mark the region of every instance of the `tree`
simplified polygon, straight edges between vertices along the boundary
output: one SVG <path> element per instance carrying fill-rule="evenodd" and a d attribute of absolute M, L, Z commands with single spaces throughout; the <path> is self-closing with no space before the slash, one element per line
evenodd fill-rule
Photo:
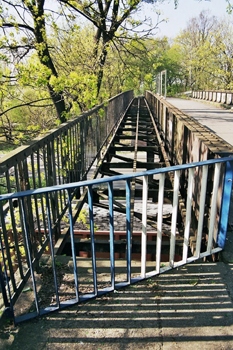
<path fill-rule="evenodd" d="M 0 90 L 0 140 L 4 139 L 4 145 L 18 145 L 38 135 L 38 132 L 46 131 L 54 126 L 55 120 L 51 100 L 48 93 L 44 88 L 38 85 L 29 83 L 30 81 L 39 83 L 39 79 L 44 80 L 39 76 L 43 72 L 39 69 L 35 71 L 34 67 L 38 68 L 33 61 L 33 57 L 32 56 L 24 66 L 18 68 L 20 72 L 20 79 L 14 82 L 12 76 L 9 82 L 7 69 L 2 70 Z M 34 73 L 37 76 L 35 80 Z M 30 78 L 28 75 L 30 71 Z"/>
<path fill-rule="evenodd" d="M 183 58 L 183 70 L 185 78 L 185 84 L 186 88 L 207 88 L 213 79 L 213 65 L 212 54 L 214 50 L 214 34 L 216 30 L 216 26 L 217 20 L 215 16 L 211 16 L 208 11 L 202 11 L 199 16 L 190 20 L 187 26 L 176 39 L 176 41 L 180 48 Z"/>
<path fill-rule="evenodd" d="M 214 34 L 214 47 L 212 61 L 215 67 L 214 72 L 214 83 L 216 88 L 220 89 L 229 90 L 233 90 L 233 39 L 232 41 L 233 33 L 233 27 L 230 21 L 229 21 L 224 20 L 218 21 L 215 33 Z"/>
<path fill-rule="evenodd" d="M 190 20 L 187 26 L 176 39 L 177 45 L 180 45 L 180 51 L 182 54 L 182 60 L 183 70 L 186 82 L 186 88 L 201 89 L 220 89 L 229 90 L 233 88 L 233 42 L 232 37 L 233 31 L 233 27 L 230 21 L 225 18 L 220 20 L 206 12 L 202 12 L 199 16 Z"/>
<path fill-rule="evenodd" d="M 66 110 L 64 98 L 62 91 L 55 91 L 49 81 L 52 76 L 58 77 L 56 68 L 51 57 L 48 42 L 46 26 L 46 19 L 44 7 L 45 0 L 31 1 L 7 1 L 3 0 L 1 7 L 1 26 L 3 34 L 1 41 L 2 43 L 1 48 L 6 54 L 11 63 L 15 64 L 18 62 L 23 60 L 32 50 L 36 50 L 40 63 L 47 71 L 47 87 L 52 100 L 56 109 L 57 116 L 62 123 L 65 119 L 63 114 Z"/>
<path fill-rule="evenodd" d="M 5 63 L 11 70 L 5 76 L 9 86 L 16 85 L 19 78 L 22 87 L 22 77 L 24 78 L 24 86 L 34 84 L 45 95 L 44 86 L 48 89 L 49 96 L 55 108 L 58 121 L 63 122 L 69 117 L 71 109 L 77 110 L 76 105 L 82 110 L 88 108 L 99 99 L 108 94 L 101 88 L 104 77 L 105 66 L 111 68 L 106 58 L 118 52 L 127 52 L 127 45 L 137 38 L 147 38 L 154 28 L 149 27 L 147 31 L 140 26 L 148 20 L 138 20 L 136 15 L 143 3 L 147 2 L 157 5 L 164 0 L 96 0 L 92 2 L 85 0 L 54 0 L 52 3 L 48 0 L 2 0 L 0 7 L 0 27 L 2 34 L 0 41 L 0 60 Z M 71 64 L 73 60 L 69 59 L 68 71 L 63 70 L 62 59 L 67 53 L 57 51 L 65 47 L 63 38 L 68 38 L 67 32 L 77 34 L 77 24 L 82 16 L 93 28 L 92 56 L 88 56 L 91 69 L 85 69 L 85 75 L 80 64 L 73 63 L 73 70 Z M 39 103 L 37 98 L 26 103 L 34 105 Z M 35 67 L 32 67 L 32 61 L 28 62 L 29 57 L 34 57 Z M 38 60 L 31 54 L 36 53 Z M 146 78 L 149 83 L 151 74 Z M 59 40 L 63 44 L 59 46 Z M 90 98 L 91 93 L 94 97 Z M 175 5 L 178 2 L 174 0 Z M 123 66 L 127 64 L 122 62 Z M 29 72 L 25 71 L 30 68 Z M 27 78 L 32 80 L 26 81 Z"/>
<path fill-rule="evenodd" d="M 227 12 L 231 13 L 233 9 L 233 5 L 231 0 L 225 0 L 226 2 L 227 7 L 226 8 Z M 175 9 L 176 8 L 177 8 L 179 4 L 179 0 L 174 0 Z M 195 0 L 199 2 L 206 1 L 211 2 L 211 0 Z"/>
<path fill-rule="evenodd" d="M 50 4 L 48 0 L 17 0 L 13 1 L 3 0 L 0 9 L 1 27 L 3 35 L 1 39 L 1 49 L 4 54 L 13 63 L 21 61 L 30 55 L 31 51 L 36 51 L 41 65 L 47 70 L 47 86 L 49 93 L 57 112 L 57 116 L 61 122 L 66 120 L 66 115 L 70 108 L 70 103 L 66 105 L 64 88 L 59 89 L 53 87 L 53 82 L 59 78 L 58 69 L 52 57 L 50 44 L 48 38 L 52 28 L 57 30 L 57 32 L 70 29 L 76 24 L 78 16 L 82 16 L 90 22 L 96 29 L 94 36 L 95 42 L 95 46 L 93 50 L 93 55 L 96 60 L 95 71 L 96 77 L 97 97 L 99 94 L 103 76 L 103 68 L 105 64 L 108 51 L 109 44 L 115 40 L 125 40 L 129 30 L 135 31 L 141 23 L 132 19 L 132 15 L 137 11 L 144 0 L 132 0 L 128 1 L 110 0 L 106 2 L 100 0 L 92 2 L 82 1 L 58 0 L 53 2 L 53 9 L 49 8 Z M 61 23 L 65 21 L 65 26 Z"/>

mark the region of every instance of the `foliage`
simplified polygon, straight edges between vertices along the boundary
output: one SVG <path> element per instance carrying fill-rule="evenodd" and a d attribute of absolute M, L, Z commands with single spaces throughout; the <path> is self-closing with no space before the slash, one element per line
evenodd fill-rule
<path fill-rule="evenodd" d="M 86 98 L 84 90 L 90 83 L 94 98 L 98 97 L 102 83 L 104 66 L 111 44 L 119 43 L 123 44 L 131 32 L 138 31 L 144 20 L 132 19 L 144 0 L 131 0 L 127 1 L 111 0 L 106 3 L 102 0 L 91 2 L 85 1 L 55 0 L 51 9 L 50 0 L 30 1 L 11 1 L 3 0 L 0 6 L 0 26 L 2 30 L 1 45 L 1 57 L 2 61 L 13 64 L 15 68 L 8 77 L 12 82 L 13 74 L 17 82 L 18 77 L 17 73 L 22 74 L 21 82 L 28 83 L 31 75 L 36 75 L 36 66 L 40 68 L 37 71 L 38 75 L 34 81 L 37 87 L 46 86 L 57 113 L 57 118 L 62 122 L 66 120 L 74 101 L 82 109 L 87 107 L 82 100 Z M 68 69 L 68 76 L 66 70 L 68 61 L 64 60 L 57 65 L 58 61 L 54 55 L 59 49 L 64 48 L 64 41 L 67 31 L 70 38 L 74 44 L 77 25 L 81 15 L 95 28 L 92 34 L 93 42 L 91 46 L 92 52 L 92 75 L 80 74 L 81 70 L 75 71 L 76 63 L 72 70 Z M 25 69 L 21 66 L 21 72 L 15 72 L 16 65 L 23 61 L 24 66 L 26 58 L 31 57 L 32 52 L 36 53 L 39 62 L 32 66 L 32 71 L 27 72 L 29 66 Z M 63 57 L 67 56 L 67 51 L 60 51 Z M 150 4 L 157 1 L 149 0 Z M 62 45 L 57 45 L 60 39 Z M 71 44 L 67 41 L 67 48 Z M 81 53 L 77 51 L 76 57 Z"/>
<path fill-rule="evenodd" d="M 150 25 L 149 18 L 141 19 L 137 15 L 144 2 L 150 3 L 156 8 L 163 0 L 146 1 L 142 0 L 112 0 L 105 2 L 101 0 L 97 2 L 62 0 L 53 1 L 53 7 L 49 0 L 37 1 L 3 0 L 0 5 L 0 60 L 1 64 L 0 75 L 0 140 L 10 147 L 20 145 L 51 128 L 108 98 L 121 92 L 133 88 L 136 94 L 142 93 L 147 89 L 154 91 L 157 74 L 166 69 L 168 80 L 168 93 L 173 94 L 189 88 L 200 87 L 204 88 L 211 87 L 232 88 L 231 37 L 231 25 L 220 23 L 206 14 L 191 20 L 176 42 L 172 43 L 166 38 L 152 37 L 153 29 Z M 206 23 L 206 33 L 202 33 Z M 177 7 L 179 1 L 173 1 Z M 229 10 L 232 4 L 228 1 Z M 159 23 L 159 16 L 155 28 Z M 86 21 L 82 25 L 82 18 Z"/>
<path fill-rule="evenodd" d="M 233 88 L 232 82 L 233 76 L 232 70 L 233 66 L 233 43 L 232 38 L 233 28 L 231 23 L 225 20 L 219 20 L 215 17 L 210 15 L 209 11 L 203 11 L 197 18 L 193 18 L 189 21 L 187 26 L 176 39 L 176 42 L 182 55 L 182 68 L 184 79 L 184 84 L 186 88 L 197 89 L 223 89 L 228 90 Z"/>

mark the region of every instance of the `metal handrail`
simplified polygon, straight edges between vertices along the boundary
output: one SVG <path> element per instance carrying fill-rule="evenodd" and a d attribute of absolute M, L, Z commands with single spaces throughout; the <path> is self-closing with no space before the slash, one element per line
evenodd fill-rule
<path fill-rule="evenodd" d="M 34 311 L 18 316 L 17 311 L 14 315 L 16 323 L 28 319 L 84 301 L 166 271 L 212 254 L 218 253 L 224 246 L 226 235 L 233 176 L 233 157 L 221 158 L 135 173 L 92 180 L 78 182 L 24 191 L 0 196 L 0 212 L 3 216 L 3 203 L 12 201 L 17 199 L 20 203 L 19 207 L 21 211 L 26 255 L 28 260 L 21 261 L 21 268 L 24 272 L 23 278 L 31 278 L 31 292 L 34 303 Z M 141 257 L 138 275 L 132 274 L 132 234 L 130 224 L 131 183 L 136 178 L 143 177 L 142 188 L 144 199 L 148 190 L 148 179 L 150 175 L 159 176 L 159 198 L 157 218 L 157 236 L 155 244 L 156 251 L 154 265 L 149 267 L 146 260 L 147 252 L 147 231 L 145 225 L 147 218 L 146 203 L 142 206 L 143 214 L 141 241 Z M 60 288 L 57 278 L 57 271 L 53 225 L 52 206 L 54 194 L 65 191 L 67 200 L 67 214 L 70 226 L 69 236 L 71 247 L 71 252 L 73 283 L 73 298 L 64 301 L 60 300 Z M 54 302 L 44 307 L 40 305 L 40 291 L 37 285 L 41 271 L 37 271 L 37 266 L 36 262 L 40 262 L 43 257 L 39 252 L 39 247 L 37 256 L 32 255 L 32 247 L 31 234 L 28 224 L 28 218 L 32 213 L 27 211 L 25 204 L 28 198 L 36 197 L 41 198 L 42 195 L 45 200 L 47 228 L 44 232 L 43 245 L 48 248 L 47 252 L 53 273 L 51 277 L 54 293 Z M 110 284 L 103 288 L 98 287 L 102 277 L 97 267 L 95 234 L 93 208 L 93 187 L 107 184 L 109 201 L 109 272 Z M 74 198 L 72 194 L 75 188 L 87 187 L 88 194 L 87 199 L 89 211 L 90 258 L 88 268 L 92 273 L 87 274 L 91 281 L 88 287 L 89 292 L 83 292 L 82 287 L 84 283 L 80 274 L 80 263 L 77 257 L 77 245 L 75 241 L 75 227 L 72 219 Z M 126 252 L 125 259 L 125 273 L 121 280 L 116 280 L 115 239 L 114 214 L 113 205 L 114 201 L 113 184 L 118 181 L 124 181 L 126 190 L 126 209 L 125 218 L 126 222 L 125 241 Z M 17 298 L 22 291 L 22 279 L 17 280 L 13 267 L 13 259 L 11 253 L 12 247 L 7 244 L 7 230 L 4 224 L 0 235 L 0 242 L 4 273 L 11 276 L 6 282 L 6 291 L 10 308 L 13 312 Z M 164 184 L 167 174 L 172 172 L 174 176 L 171 231 L 169 241 L 169 257 L 166 264 L 161 264 L 163 233 L 163 208 L 165 204 L 163 200 Z M 180 175 L 184 170 L 189 172 L 188 178 L 186 208 L 186 221 L 183 234 L 177 231 L 177 214 L 178 210 L 177 201 L 179 186 L 181 179 Z M 200 205 L 199 212 L 198 228 L 196 232 L 192 232 L 192 212 L 197 209 L 193 207 L 197 200 L 196 182 L 199 186 L 198 201 Z M 213 171 L 214 182 L 210 200 L 206 194 L 207 189 L 208 171 Z M 204 230 L 204 222 L 207 216 L 210 223 L 208 233 Z M 176 243 L 178 239 L 181 252 L 177 261 Z M 203 234 L 207 237 L 207 243 L 205 247 L 201 245 Z"/>

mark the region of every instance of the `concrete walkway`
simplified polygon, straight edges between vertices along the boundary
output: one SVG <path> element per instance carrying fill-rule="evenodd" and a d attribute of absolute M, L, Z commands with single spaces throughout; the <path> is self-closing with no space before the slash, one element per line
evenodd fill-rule
<path fill-rule="evenodd" d="M 233 262 L 221 261 L 217 263 L 199 261 L 194 264 L 188 265 L 157 277 L 126 288 L 115 293 L 111 293 L 101 298 L 58 312 L 53 313 L 40 319 L 23 323 L 16 327 L 6 325 L 0 329 L 0 350 L 43 350 L 65 349 L 96 350 L 215 350 L 233 350 Z"/>
<path fill-rule="evenodd" d="M 220 104 L 212 104 L 206 101 L 198 101 L 193 99 L 185 100 L 187 99 L 171 98 L 165 99 L 171 104 L 179 109 L 184 112 L 184 113 L 193 117 L 199 122 L 205 126 L 210 130 L 215 133 L 222 138 L 227 142 L 233 145 L 233 110 L 226 110 L 220 107 Z"/>

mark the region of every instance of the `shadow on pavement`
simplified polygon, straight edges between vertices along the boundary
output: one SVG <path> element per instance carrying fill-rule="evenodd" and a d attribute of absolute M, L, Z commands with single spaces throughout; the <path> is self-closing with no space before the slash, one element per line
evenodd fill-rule
<path fill-rule="evenodd" d="M 33 321 L 23 323 L 16 327 L 5 325 L 4 329 L 0 330 L 0 349 L 22 349 L 26 350 L 37 349 L 95 349 L 99 350 L 112 349 L 204 349 L 224 349 L 228 350 L 233 349 L 233 305 L 232 300 L 233 290 L 232 283 L 233 263 L 225 262 L 212 263 L 199 261 L 195 263 L 148 280 L 90 302 L 61 311 Z"/>

